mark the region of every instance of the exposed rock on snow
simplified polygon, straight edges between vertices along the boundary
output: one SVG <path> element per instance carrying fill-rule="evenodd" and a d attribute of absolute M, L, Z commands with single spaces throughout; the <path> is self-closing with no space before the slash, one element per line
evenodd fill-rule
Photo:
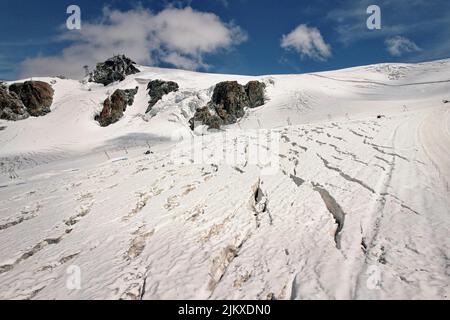
<path fill-rule="evenodd" d="M 45 115 L 51 111 L 50 108 L 53 102 L 54 91 L 48 83 L 40 81 L 28 81 L 24 83 L 16 83 L 12 84 L 9 88 L 10 93 L 15 93 L 20 99 L 30 115 L 36 117 Z"/>
<path fill-rule="evenodd" d="M 99 122 L 102 127 L 105 127 L 118 121 L 122 118 L 123 114 L 127 107 L 132 105 L 134 101 L 134 98 L 138 91 L 138 86 L 134 89 L 120 90 L 121 89 L 116 90 L 111 97 L 108 97 L 104 102 L 104 106 L 102 112 L 96 116 L 95 120 Z"/>
<path fill-rule="evenodd" d="M 216 85 L 212 98 L 211 103 L 215 108 L 218 114 L 224 121 L 224 123 L 228 124 L 235 123 L 239 117 L 240 119 L 244 114 L 244 108 L 249 107 L 250 105 L 249 99 L 246 93 L 245 88 L 236 81 L 229 81 L 225 82 L 222 82 Z"/>
<path fill-rule="evenodd" d="M 254 108 L 263 105 L 265 101 L 265 84 L 258 81 L 250 81 L 247 85 L 243 86 L 236 81 L 226 81 L 216 84 L 213 94 L 212 99 L 208 104 L 208 107 L 197 111 L 194 117 L 190 122 L 192 129 L 195 121 L 202 122 L 203 124 L 215 129 L 219 128 L 221 124 L 231 124 L 236 123 L 238 119 L 244 116 L 245 112 L 245 108 Z M 217 115 L 213 114 L 207 109 L 214 110 Z"/>
<path fill-rule="evenodd" d="M 126 97 L 127 103 L 127 105 L 131 106 L 134 102 L 134 98 L 138 91 L 139 87 L 134 88 L 136 89 L 131 89 L 121 90 Z"/>
<path fill-rule="evenodd" d="M 118 55 L 108 59 L 102 63 L 98 63 L 95 70 L 89 74 L 89 81 L 102 84 L 106 86 L 114 82 L 119 81 L 123 81 L 126 76 L 138 73 L 141 71 L 134 66 L 135 62 L 128 58 L 124 55 Z"/>
<path fill-rule="evenodd" d="M 193 118 L 191 118 L 189 122 L 190 126 L 190 127 L 193 131 L 197 124 L 202 124 L 206 125 L 211 129 L 220 129 L 220 127 L 223 123 L 223 120 L 218 116 L 214 114 L 212 114 L 208 107 L 202 107 L 204 108 L 197 109 L 195 114 Z"/>
<path fill-rule="evenodd" d="M 9 92 L 6 86 L 0 85 L 0 119 L 8 120 L 13 121 L 21 120 L 30 117 L 23 103 L 17 95 L 17 94 L 13 92 Z"/>
<path fill-rule="evenodd" d="M 28 81 L 24 83 L 15 83 L 7 87 L 4 83 L 0 84 L 0 119 L 14 121 L 26 119 L 31 115 L 36 117 L 45 115 L 51 111 L 50 108 L 53 102 L 54 91 L 48 83 L 40 81 Z"/>
<path fill-rule="evenodd" d="M 172 81 L 154 80 L 155 81 L 150 81 L 147 87 L 147 89 L 151 98 L 148 108 L 146 112 L 149 112 L 158 101 L 162 99 L 163 96 L 168 94 L 172 92 L 176 92 L 180 89 L 179 88 L 178 84 Z"/>
<path fill-rule="evenodd" d="M 249 99 L 249 107 L 251 108 L 255 108 L 264 105 L 266 99 L 265 98 L 265 89 L 266 85 L 264 83 L 257 81 L 251 81 L 245 86 L 245 90 L 247 95 Z"/>

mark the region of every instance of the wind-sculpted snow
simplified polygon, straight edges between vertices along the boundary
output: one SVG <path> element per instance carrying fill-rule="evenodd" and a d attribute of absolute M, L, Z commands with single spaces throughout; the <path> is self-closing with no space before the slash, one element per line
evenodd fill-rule
<path fill-rule="evenodd" d="M 239 122 L 216 132 L 189 129 L 189 118 L 209 100 L 215 83 L 236 80 L 245 85 L 252 77 L 204 74 L 140 67 L 144 71 L 108 88 L 57 79 L 53 109 L 46 117 L 1 123 L 0 141 L 0 298 L 9 299 L 408 299 L 449 299 L 450 163 L 450 109 L 441 100 L 449 98 L 450 84 L 442 82 L 450 68 L 447 61 L 426 64 L 375 66 L 325 73 L 326 78 L 309 75 L 259 77 L 265 84 L 269 100 L 264 106 L 249 110 Z M 115 90 L 140 86 L 132 108 L 128 108 L 121 121 L 101 129 L 93 119 L 106 97 Z M 149 78 L 179 82 L 180 90 L 163 98 L 149 114 L 145 114 L 149 99 L 145 89 Z M 347 79 L 390 83 L 427 82 L 418 91 L 417 86 L 388 86 L 335 80 Z"/>

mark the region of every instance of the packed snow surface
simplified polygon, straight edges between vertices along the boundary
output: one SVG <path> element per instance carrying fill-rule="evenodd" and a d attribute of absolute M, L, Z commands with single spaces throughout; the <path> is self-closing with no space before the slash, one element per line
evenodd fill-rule
<path fill-rule="evenodd" d="M 55 94 L 51 113 L 43 117 L 14 122 L 0 121 L 0 299 L 449 299 L 450 288 L 450 105 L 443 100 L 450 100 L 450 59 L 421 64 L 386 64 L 313 74 L 251 77 L 200 73 L 176 70 L 141 67 L 142 72 L 107 87 L 56 78 L 38 78 L 52 84 Z M 245 117 L 217 132 L 207 132 L 202 126 L 191 132 L 188 122 L 197 108 L 202 107 L 210 100 L 216 82 L 235 79 L 243 84 L 255 79 L 265 82 L 268 101 L 264 106 L 246 111 Z M 116 89 L 131 89 L 139 86 L 134 103 L 119 122 L 104 129 L 93 118 L 102 108 L 102 101 Z M 145 114 L 148 104 L 147 82 L 156 79 L 178 82 L 181 91 L 164 96 L 149 114 Z"/>

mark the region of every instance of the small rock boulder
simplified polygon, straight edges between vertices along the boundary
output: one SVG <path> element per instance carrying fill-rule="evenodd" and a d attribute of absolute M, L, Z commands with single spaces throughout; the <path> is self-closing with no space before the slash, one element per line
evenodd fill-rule
<path fill-rule="evenodd" d="M 126 110 L 127 106 L 131 106 L 134 102 L 134 98 L 138 91 L 138 86 L 134 89 L 120 90 L 121 89 L 116 90 L 113 94 L 104 101 L 103 105 L 103 109 L 100 114 L 95 117 L 95 120 L 99 122 L 100 126 L 105 127 L 110 125 L 120 120 Z"/>
<path fill-rule="evenodd" d="M 50 108 L 53 102 L 54 91 L 48 83 L 40 81 L 28 81 L 24 83 L 17 83 L 13 84 L 9 87 L 9 91 L 14 93 L 18 96 L 25 106 L 29 114 L 36 117 L 43 116 L 47 114 L 51 111 Z"/>
<path fill-rule="evenodd" d="M 122 91 L 125 95 L 127 101 L 127 105 L 130 106 L 134 103 L 134 99 L 136 94 L 137 94 L 139 87 L 134 88 L 136 89 L 130 89 L 122 90 Z"/>
<path fill-rule="evenodd" d="M 172 92 L 177 92 L 179 89 L 178 83 L 171 81 L 155 80 L 149 82 L 147 87 L 151 100 L 149 101 L 149 105 L 146 112 L 149 112 L 158 101 L 162 99 L 163 96 Z"/>
<path fill-rule="evenodd" d="M 238 119 L 244 115 L 244 108 L 249 107 L 250 103 L 244 87 L 236 81 L 225 81 L 217 84 L 214 90 L 211 102 L 210 103 L 216 110 L 218 114 L 225 124 L 235 123 Z"/>
<path fill-rule="evenodd" d="M 4 85 L 0 85 L 0 119 L 12 121 L 16 121 L 25 119 L 29 117 L 29 114 L 25 106 L 17 94 L 13 92 L 9 92 L 8 88 Z"/>
<path fill-rule="evenodd" d="M 223 121 L 220 116 L 214 115 L 212 114 L 208 108 L 209 107 L 202 107 L 204 108 L 197 109 L 195 114 L 194 117 L 189 120 L 189 122 L 191 130 L 195 130 L 193 129 L 199 124 L 207 125 L 209 129 L 220 129 L 220 127 L 223 123 Z"/>
<path fill-rule="evenodd" d="M 129 75 L 135 74 L 141 71 L 134 66 L 135 62 L 128 58 L 124 55 L 118 55 L 108 59 L 102 63 L 98 63 L 95 70 L 89 74 L 89 82 L 93 82 L 102 84 L 105 86 L 117 81 L 122 81 Z"/>
<path fill-rule="evenodd" d="M 217 84 L 214 89 L 212 98 L 207 107 L 198 110 L 190 122 L 191 128 L 193 129 L 194 123 L 201 122 L 211 128 L 219 129 L 221 125 L 236 123 L 238 119 L 244 116 L 245 112 L 245 108 L 254 108 L 263 105 L 265 102 L 265 84 L 258 81 L 251 81 L 244 86 L 240 85 L 237 81 L 226 81 Z M 210 110 L 215 110 L 217 115 L 211 115 Z"/>
<path fill-rule="evenodd" d="M 264 83 L 257 81 L 251 81 L 245 86 L 245 90 L 249 100 L 249 107 L 251 108 L 255 108 L 264 105 L 266 99 L 265 98 L 265 90 L 266 86 Z"/>

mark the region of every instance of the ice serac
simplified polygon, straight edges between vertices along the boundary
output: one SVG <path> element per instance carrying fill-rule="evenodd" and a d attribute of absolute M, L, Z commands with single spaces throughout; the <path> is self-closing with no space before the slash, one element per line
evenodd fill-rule
<path fill-rule="evenodd" d="M 53 102 L 54 91 L 48 83 L 40 81 L 28 81 L 24 83 L 18 83 L 12 84 L 9 88 L 10 93 L 15 93 L 20 99 L 30 115 L 36 117 L 43 116 L 51 112 L 50 108 Z"/>
<path fill-rule="evenodd" d="M 105 100 L 103 105 L 103 109 L 100 114 L 96 116 L 95 120 L 98 121 L 101 126 L 104 127 L 108 126 L 118 121 L 123 117 L 124 111 L 126 111 L 127 106 L 131 106 L 134 102 L 134 98 L 138 91 L 138 86 L 134 89 L 130 89 L 124 90 L 119 89 L 115 91 L 112 95 Z"/>
<path fill-rule="evenodd" d="M 163 96 L 168 94 L 172 92 L 176 92 L 180 89 L 177 83 L 172 81 L 154 80 L 148 83 L 147 89 L 149 93 L 151 100 L 149 101 L 149 105 L 146 112 L 150 112 L 155 104 L 162 99 Z"/>
<path fill-rule="evenodd" d="M 0 84 L 0 119 L 6 120 L 13 121 L 21 120 L 29 117 L 29 113 L 27 111 L 25 106 L 16 93 L 9 91 L 6 85 Z"/>
<path fill-rule="evenodd" d="M 96 69 L 89 74 L 89 82 L 93 82 L 102 84 L 106 86 L 117 81 L 122 81 L 129 75 L 135 74 L 141 71 L 134 66 L 135 62 L 130 59 L 124 55 L 117 55 L 113 57 L 106 60 L 105 62 L 97 64 Z"/>

